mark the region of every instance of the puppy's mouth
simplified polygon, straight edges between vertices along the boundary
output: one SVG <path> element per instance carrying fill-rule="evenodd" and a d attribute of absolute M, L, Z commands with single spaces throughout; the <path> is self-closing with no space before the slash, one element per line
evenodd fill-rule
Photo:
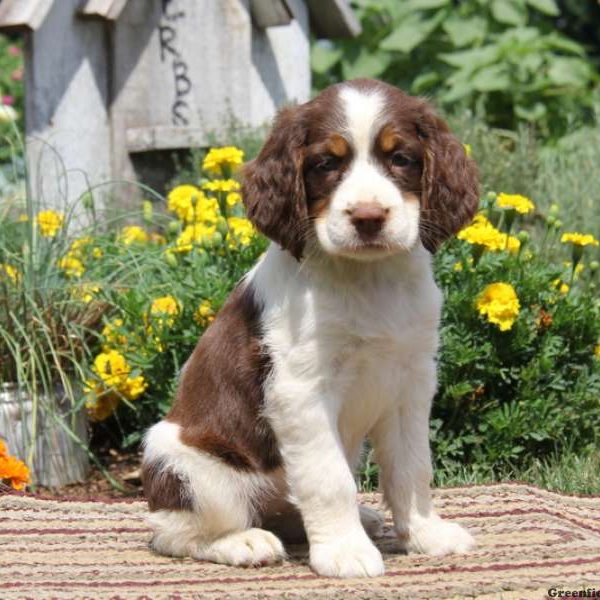
<path fill-rule="evenodd" d="M 349 258 L 354 258 L 358 260 L 375 260 L 388 257 L 394 255 L 409 252 L 409 249 L 403 244 L 396 242 L 390 242 L 379 239 L 373 240 L 360 240 L 337 248 L 337 253 Z"/>

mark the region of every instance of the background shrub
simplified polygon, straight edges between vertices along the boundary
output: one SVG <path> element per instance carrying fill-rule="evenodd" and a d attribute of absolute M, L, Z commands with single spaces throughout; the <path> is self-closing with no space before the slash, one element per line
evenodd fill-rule
<path fill-rule="evenodd" d="M 599 80 L 597 68 L 584 45 L 557 29 L 557 24 L 578 9 L 571 4 L 562 11 L 554 0 L 463 0 L 458 3 L 447 0 L 353 0 L 352 4 L 359 16 L 363 27 L 361 35 L 354 39 L 313 44 L 312 61 L 316 87 L 321 88 L 333 82 L 359 77 L 377 77 L 415 94 L 433 95 L 443 108 L 468 107 L 483 114 L 490 125 L 515 130 L 520 122 L 533 124 L 546 136 L 556 137 L 589 120 L 597 94 L 594 89 Z M 573 27 L 568 32 L 582 36 L 587 29 Z"/>

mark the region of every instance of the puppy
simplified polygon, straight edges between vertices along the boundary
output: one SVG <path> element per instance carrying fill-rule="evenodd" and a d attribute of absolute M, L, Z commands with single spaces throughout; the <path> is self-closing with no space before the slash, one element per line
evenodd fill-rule
<path fill-rule="evenodd" d="M 362 526 L 353 471 L 367 435 L 374 447 L 384 498 L 393 513 L 395 530 L 408 549 L 435 555 L 468 550 L 474 542 L 470 534 L 457 524 L 442 520 L 433 510 L 430 494 L 431 467 L 428 420 L 436 383 L 436 356 L 442 297 L 432 277 L 431 252 L 471 220 L 478 204 L 477 169 L 459 142 L 427 103 L 379 81 L 361 79 L 331 86 L 309 103 L 281 110 L 260 154 L 243 171 L 243 196 L 250 221 L 273 242 L 266 253 L 237 286 L 183 368 L 175 403 L 165 419 L 151 428 L 145 438 L 143 478 L 154 534 L 152 545 L 159 553 L 237 565 L 271 564 L 285 557 L 282 542 L 268 528 L 303 529 L 310 545 L 310 565 L 319 575 L 345 577 L 375 576 L 384 573 L 383 559 Z M 361 515 L 374 525 L 373 515 Z"/>

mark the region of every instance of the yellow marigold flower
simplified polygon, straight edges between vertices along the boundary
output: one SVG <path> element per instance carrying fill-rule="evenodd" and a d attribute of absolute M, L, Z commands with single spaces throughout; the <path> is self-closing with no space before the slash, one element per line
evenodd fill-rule
<path fill-rule="evenodd" d="M 180 185 L 171 190 L 167 197 L 167 206 L 168 210 L 176 214 L 179 219 L 185 221 L 193 221 L 193 204 L 197 202 L 200 198 L 204 196 L 203 192 L 194 185 Z"/>
<path fill-rule="evenodd" d="M 194 314 L 194 319 L 200 326 L 205 327 L 213 321 L 215 317 L 215 314 L 210 301 L 208 300 L 203 300 Z"/>
<path fill-rule="evenodd" d="M 492 224 L 483 214 L 479 213 L 475 217 L 472 223 L 468 226 L 462 229 L 457 235 L 458 238 L 469 243 L 479 245 L 490 251 L 500 251 L 507 250 L 511 252 L 516 252 L 519 250 L 521 243 L 515 236 L 510 236 L 498 230 Z"/>
<path fill-rule="evenodd" d="M 18 270 L 13 266 L 9 264 L 5 263 L 0 263 L 0 280 L 5 276 L 9 278 L 13 284 L 17 284 L 20 279 L 20 274 Z"/>
<path fill-rule="evenodd" d="M 126 380 L 131 368 L 122 354 L 115 350 L 109 350 L 98 354 L 94 360 L 93 370 L 99 376 L 106 386 L 117 388 Z"/>
<path fill-rule="evenodd" d="M 600 358 L 600 343 L 598 344 L 597 344 L 594 351 L 597 358 Z"/>
<path fill-rule="evenodd" d="M 527 197 L 517 194 L 512 194 L 500 193 L 496 198 L 496 205 L 501 208 L 508 208 L 516 210 L 519 214 L 527 214 L 535 209 L 534 203 Z"/>
<path fill-rule="evenodd" d="M 98 259 L 102 257 L 104 253 L 102 249 L 98 247 L 94 247 L 92 250 L 92 257 Z"/>
<path fill-rule="evenodd" d="M 168 194 L 168 209 L 176 214 L 180 220 L 188 223 L 197 222 L 202 222 L 215 223 L 219 215 L 219 206 L 216 198 L 209 198 L 200 190 L 194 186 L 188 185 L 183 185 L 177 187 Z"/>
<path fill-rule="evenodd" d="M 122 229 L 119 235 L 119 240 L 123 242 L 126 245 L 130 245 L 136 243 L 145 243 L 149 241 L 149 236 L 147 232 L 141 227 L 136 225 L 127 226 Z"/>
<path fill-rule="evenodd" d="M 240 217 L 231 217 L 226 220 L 229 228 L 229 233 L 227 237 L 230 247 L 235 246 L 236 242 L 243 246 L 249 245 L 255 234 L 255 230 L 252 224 L 248 219 Z"/>
<path fill-rule="evenodd" d="M 111 348 L 118 347 L 124 348 L 128 346 L 129 341 L 127 336 L 119 331 L 123 328 L 123 320 L 119 318 L 115 318 L 108 322 L 103 328 L 101 334 L 104 340 L 103 349 L 108 352 Z"/>
<path fill-rule="evenodd" d="M 236 192 L 232 192 L 227 194 L 226 198 L 226 202 L 229 207 L 232 208 L 237 205 L 242 201 L 242 195 Z"/>
<path fill-rule="evenodd" d="M 500 282 L 496 282 L 489 285 L 481 292 L 476 301 L 476 306 L 480 314 L 487 317 L 488 321 L 497 325 L 501 331 L 505 331 L 510 330 L 518 315 L 520 308 L 519 300 L 512 285 Z"/>
<path fill-rule="evenodd" d="M 93 241 L 92 236 L 85 236 L 80 238 L 73 240 L 70 246 L 69 253 L 74 256 L 81 256 L 84 252 L 87 246 L 89 246 Z"/>
<path fill-rule="evenodd" d="M 82 262 L 77 258 L 68 254 L 64 257 L 58 261 L 58 267 L 63 270 L 66 276 L 70 278 L 78 278 L 82 276 L 85 272 L 85 268 Z"/>
<path fill-rule="evenodd" d="M 88 304 L 93 300 L 95 295 L 101 290 L 101 286 L 96 284 L 88 283 L 85 283 L 73 286 L 71 290 L 71 294 L 74 299 L 79 300 L 86 304 Z"/>
<path fill-rule="evenodd" d="M 171 295 L 166 296 L 157 298 L 153 302 L 151 306 L 151 314 L 155 315 L 159 314 L 176 315 L 179 313 L 180 309 L 178 301 Z"/>
<path fill-rule="evenodd" d="M 202 167 L 203 170 L 209 172 L 217 174 L 222 174 L 224 168 L 228 168 L 232 169 L 242 164 L 243 162 L 244 154 L 242 150 L 235 147 L 229 146 L 230 147 L 211 148 L 207 155 L 205 156 Z"/>
<path fill-rule="evenodd" d="M 63 225 L 64 221 L 64 214 L 53 210 L 46 210 L 38 213 L 36 220 L 42 236 L 47 237 L 55 237 L 57 233 Z"/>
<path fill-rule="evenodd" d="M 180 313 L 180 305 L 177 299 L 170 295 L 157 298 L 152 302 L 150 309 L 150 315 L 158 320 L 159 325 L 165 325 L 169 327 L 172 326 L 175 321 L 175 317 Z"/>
<path fill-rule="evenodd" d="M 203 189 L 215 192 L 228 192 L 239 191 L 241 187 L 240 183 L 233 179 L 214 179 L 216 180 L 207 181 L 202 184 Z"/>
<path fill-rule="evenodd" d="M 569 285 L 561 280 L 562 279 L 556 278 L 558 279 L 553 280 L 552 285 L 562 294 L 567 294 L 570 288 Z"/>
<path fill-rule="evenodd" d="M 206 225 L 203 223 L 194 223 L 196 224 L 186 226 L 182 232 L 178 237 L 173 251 L 178 252 L 187 252 L 191 251 L 194 245 L 200 246 L 205 245 L 209 245 L 215 238 L 217 231 L 216 225 Z"/>
<path fill-rule="evenodd" d="M 28 467 L 22 461 L 15 457 L 9 455 L 5 444 L 0 441 L 2 448 L 0 448 L 0 481 L 6 481 L 16 490 L 22 490 L 30 481 L 30 473 Z"/>
<path fill-rule="evenodd" d="M 98 385 L 93 380 L 87 380 L 86 385 L 90 390 L 86 397 L 85 405 L 87 414 L 91 421 L 98 422 L 105 420 L 113 414 L 120 401 L 119 396 L 113 391 L 109 391 Z"/>
<path fill-rule="evenodd" d="M 463 146 L 465 153 L 467 157 L 471 157 L 472 153 L 472 147 L 470 144 L 466 143 L 464 143 Z"/>
<path fill-rule="evenodd" d="M 561 243 L 571 243 L 577 246 L 588 246 L 586 245 L 598 246 L 600 242 L 591 234 L 584 234 L 573 232 L 565 232 L 561 237 Z"/>
<path fill-rule="evenodd" d="M 143 376 L 139 376 L 132 378 L 128 377 L 123 383 L 120 387 L 119 390 L 127 399 L 131 400 L 135 400 L 144 393 L 148 386 Z"/>

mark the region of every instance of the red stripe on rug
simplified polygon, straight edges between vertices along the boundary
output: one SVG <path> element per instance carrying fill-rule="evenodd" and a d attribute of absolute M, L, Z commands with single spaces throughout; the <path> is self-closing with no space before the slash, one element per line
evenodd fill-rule
<path fill-rule="evenodd" d="M 320 577 L 313 574 L 273 577 L 262 577 L 246 578 L 242 577 L 228 578 L 213 578 L 174 580 L 91 582 L 74 582 L 70 581 L 60 582 L 35 582 L 36 587 L 42 586 L 46 587 L 101 587 L 107 585 L 115 585 L 127 587 L 163 585 L 167 583 L 186 585 L 194 585 L 212 583 L 249 583 L 258 582 L 320 579 Z M 552 567 L 600 563 L 600 555 L 589 559 L 583 558 L 558 561 L 537 562 L 533 561 L 522 563 L 506 563 L 468 567 L 449 566 L 434 567 L 422 569 L 414 568 L 388 572 L 384 575 L 388 577 L 407 575 L 415 576 L 420 575 L 443 573 L 459 573 L 464 572 L 471 573 L 491 571 L 506 571 L 537 567 L 547 568 Z M 10 582 L 2 584 L 4 588 L 15 588 L 31 585 L 31 582 Z"/>

